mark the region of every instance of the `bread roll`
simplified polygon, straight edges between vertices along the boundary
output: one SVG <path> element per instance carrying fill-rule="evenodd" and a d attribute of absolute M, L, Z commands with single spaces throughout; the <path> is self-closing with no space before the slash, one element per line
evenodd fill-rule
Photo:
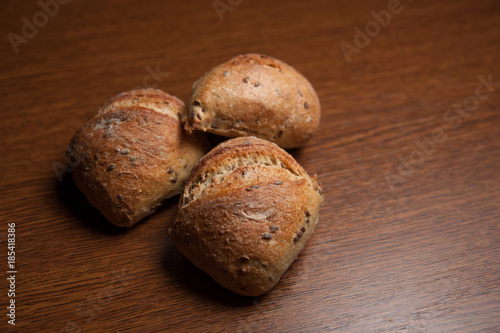
<path fill-rule="evenodd" d="M 320 104 L 317 94 L 307 79 L 292 67 L 281 61 L 268 56 L 257 54 L 244 54 L 236 57 L 214 68 L 195 83 L 187 107 L 187 113 L 183 118 L 186 130 L 190 133 L 194 131 L 204 131 L 228 137 L 249 136 L 254 136 L 272 141 L 285 148 L 299 147 L 308 141 L 313 135 L 319 125 L 320 117 Z"/>
<path fill-rule="evenodd" d="M 182 101 L 160 90 L 152 89 L 141 89 L 122 93 L 113 98 L 99 109 L 98 113 L 90 119 L 77 131 L 68 147 L 68 154 L 77 159 L 77 165 L 73 171 L 73 177 L 77 186 L 86 196 L 89 202 L 99 210 L 112 223 L 121 227 L 130 227 L 156 210 L 166 198 L 172 197 L 180 192 L 193 167 L 208 149 L 203 139 L 197 136 L 189 136 L 184 131 L 179 116 L 185 107 Z"/>
<path fill-rule="evenodd" d="M 210 275 L 213 279 L 226 288 L 236 293 L 249 296 L 258 296 L 270 290 L 277 282 L 303 249 L 313 232 L 323 200 L 323 192 L 315 177 L 311 178 L 299 164 L 286 152 L 273 143 L 252 137 L 241 137 L 223 142 L 203 157 L 193 171 L 181 196 L 178 214 L 174 223 L 170 229 L 170 234 L 177 248 L 195 265 Z"/>

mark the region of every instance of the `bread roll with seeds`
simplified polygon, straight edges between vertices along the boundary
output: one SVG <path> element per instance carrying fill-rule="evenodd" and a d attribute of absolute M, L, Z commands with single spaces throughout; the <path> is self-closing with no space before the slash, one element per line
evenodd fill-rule
<path fill-rule="evenodd" d="M 194 84 L 183 121 L 188 132 L 199 131 L 209 132 L 227 137 L 254 136 L 272 141 L 285 148 L 292 148 L 302 146 L 312 137 L 319 125 L 320 119 L 320 103 L 317 95 L 309 81 L 292 67 L 277 59 L 259 54 L 244 54 L 236 57 L 216 67 L 207 73 Z"/>
<path fill-rule="evenodd" d="M 130 227 L 156 210 L 166 198 L 179 194 L 193 167 L 208 150 L 203 138 L 196 136 L 190 136 L 185 133 L 179 116 L 184 110 L 184 103 L 177 98 L 157 89 L 142 89 L 122 93 L 114 97 L 98 110 L 97 114 L 88 120 L 76 133 L 70 143 L 67 153 L 75 162 L 73 177 L 77 186 L 86 196 L 89 202 L 98 209 L 112 223 L 121 227 Z"/>
<path fill-rule="evenodd" d="M 259 296 L 274 287 L 283 274 L 304 248 L 314 230 L 323 201 L 323 192 L 315 176 L 311 178 L 301 166 L 286 152 L 275 144 L 268 141 L 252 137 L 240 137 L 223 142 L 203 157 L 194 169 L 181 196 L 177 217 L 169 232 L 177 248 L 195 265 L 204 271 L 224 287 L 236 293 L 249 296 Z"/>

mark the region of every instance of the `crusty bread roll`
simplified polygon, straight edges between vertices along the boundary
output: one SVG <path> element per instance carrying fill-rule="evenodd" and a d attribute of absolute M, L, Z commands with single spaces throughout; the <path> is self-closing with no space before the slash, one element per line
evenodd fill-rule
<path fill-rule="evenodd" d="M 320 207 L 323 203 L 323 192 L 315 177 L 311 178 L 301 166 L 286 152 L 273 143 L 252 137 L 242 137 L 228 140 L 220 144 L 203 157 L 193 170 L 180 199 L 178 215 L 170 230 L 170 234 L 177 248 L 193 263 L 208 274 L 222 286 L 236 293 L 249 296 L 258 296 L 270 290 L 276 283 L 302 250 L 311 236 L 318 218 Z"/>
<path fill-rule="evenodd" d="M 204 131 L 228 137 L 249 136 L 254 136 L 274 142 L 285 148 L 299 147 L 308 141 L 313 135 L 319 125 L 320 117 L 320 103 L 317 95 L 309 81 L 292 67 L 281 61 L 268 56 L 257 54 L 244 54 L 236 57 L 214 68 L 195 83 L 187 107 L 187 112 L 183 118 L 186 130 L 190 133 L 194 131 Z"/>
<path fill-rule="evenodd" d="M 157 209 L 165 199 L 174 196 L 180 192 L 193 167 L 209 148 L 199 136 L 190 136 L 185 133 L 179 117 L 185 107 L 182 101 L 160 90 L 152 89 L 142 89 L 122 93 L 116 96 L 99 109 L 98 113 L 90 119 L 77 131 L 68 147 L 68 153 L 79 161 L 73 172 L 73 177 L 77 186 L 86 196 L 89 202 L 98 209 L 113 224 L 123 227 L 130 227 Z"/>

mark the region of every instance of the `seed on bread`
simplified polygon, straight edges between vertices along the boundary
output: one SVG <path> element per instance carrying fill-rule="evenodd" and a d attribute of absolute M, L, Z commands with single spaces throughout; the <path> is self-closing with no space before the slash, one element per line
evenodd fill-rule
<path fill-rule="evenodd" d="M 266 240 L 269 240 L 273 238 L 273 235 L 270 233 L 264 233 L 263 235 L 262 233 L 262 238 Z"/>

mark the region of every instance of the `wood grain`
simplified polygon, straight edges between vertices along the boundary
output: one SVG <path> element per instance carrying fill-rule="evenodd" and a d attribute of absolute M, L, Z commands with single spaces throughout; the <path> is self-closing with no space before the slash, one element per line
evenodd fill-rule
<path fill-rule="evenodd" d="M 234 1 L 221 20 L 211 1 L 68 1 L 30 38 L 15 51 L 8 37 L 11 32 L 23 37 L 24 16 L 29 22 L 42 10 L 38 1 L 6 1 L 0 5 L 1 30 L 0 65 L 2 120 L 0 127 L 0 201 L 3 220 L 0 230 L 0 246 L 4 247 L 1 332 L 163 332 L 167 331 L 264 332 L 497 332 L 500 325 L 500 84 L 479 88 L 484 97 L 473 111 L 460 114 L 452 110 L 455 104 L 472 103 L 481 78 L 500 82 L 500 7 L 497 1 L 400 1 L 401 10 L 347 62 L 340 48 L 342 42 L 355 45 L 355 27 L 362 29 L 374 19 L 370 11 L 387 10 L 390 0 L 344 1 Z M 323 111 L 320 128 L 308 146 L 290 151 L 310 174 L 318 174 L 326 194 L 317 229 L 305 250 L 272 291 L 258 298 L 241 297 L 223 289 L 177 253 L 166 231 L 176 215 L 178 197 L 170 200 L 155 214 L 129 231 L 112 227 L 84 198 L 67 175 L 60 183 L 53 169 L 53 162 L 65 165 L 65 148 L 77 128 L 114 94 L 143 85 L 156 86 L 187 101 L 193 82 L 216 65 L 245 52 L 261 52 L 283 60 L 305 75 L 317 90 Z M 16 222 L 16 326 L 7 324 L 7 223 Z"/>

